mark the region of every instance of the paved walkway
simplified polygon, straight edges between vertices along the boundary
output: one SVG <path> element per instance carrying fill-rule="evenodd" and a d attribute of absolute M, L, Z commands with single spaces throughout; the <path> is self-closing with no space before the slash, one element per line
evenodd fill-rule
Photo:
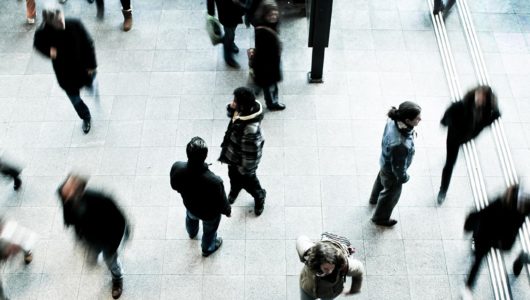
<path fill-rule="evenodd" d="M 266 114 L 263 124 L 266 144 L 258 174 L 268 192 L 265 211 L 259 218 L 254 217 L 250 195 L 242 195 L 234 205 L 232 219 L 223 218 L 219 232 L 225 241 L 220 251 L 208 258 L 201 258 L 199 240 L 189 240 L 184 228 L 184 209 L 179 196 L 169 186 L 169 169 L 173 161 L 185 159 L 185 145 L 191 137 L 199 135 L 209 143 L 211 169 L 224 178 L 228 188 L 227 168 L 216 161 L 227 121 L 223 110 L 234 88 L 247 83 L 248 69 L 235 71 L 224 66 L 221 47 L 212 47 L 204 30 L 205 0 L 133 0 L 134 29 L 126 34 L 120 31 L 122 19 L 118 1 L 108 1 L 104 23 L 96 21 L 96 8 L 82 0 L 69 0 L 65 6 L 67 16 L 80 17 L 96 41 L 101 97 L 100 104 L 85 96 L 94 118 L 92 131 L 86 137 L 81 130 L 81 123 L 56 80 L 50 63 L 32 50 L 34 28 L 24 24 L 24 1 L 6 0 L 0 1 L 0 144 L 6 157 L 24 166 L 22 191 L 15 193 L 7 183 L 0 185 L 1 212 L 40 233 L 32 264 L 24 268 L 22 260 L 3 266 L 2 280 L 11 299 L 110 299 L 110 275 L 103 265 L 91 269 L 85 262 L 83 249 L 75 245 L 72 234 L 64 228 L 55 189 L 69 171 L 78 170 L 91 175 L 91 185 L 114 193 L 134 223 L 134 237 L 124 255 L 125 287 L 122 299 L 299 299 L 298 276 L 301 266 L 293 242 L 302 233 L 316 239 L 322 231 L 330 231 L 350 237 L 366 267 L 366 280 L 361 294 L 351 299 L 457 299 L 471 260 L 469 237 L 462 232 L 463 219 L 472 206 L 472 197 L 462 154 L 445 203 L 441 208 L 434 203 L 445 155 L 445 133 L 438 122 L 450 99 L 427 5 L 425 0 L 335 0 L 330 45 L 326 53 L 324 85 L 307 85 L 306 79 L 311 53 L 307 46 L 307 20 L 293 17 L 284 20 L 280 31 L 284 46 L 284 81 L 280 86 L 281 99 L 289 106 L 285 111 Z M 530 174 L 530 121 L 530 2 L 517 0 L 468 0 L 494 88 L 498 94 L 508 137 L 519 175 Z M 379 146 L 388 108 L 405 100 L 414 100 L 423 107 L 423 120 L 418 127 L 417 150 L 395 217 L 400 222 L 390 230 L 371 225 L 368 196 L 378 169 Z M 448 19 L 449 35 L 464 88 L 477 83 L 456 9 Z M 484 132 L 477 141 L 488 190 L 493 194 L 503 187 L 502 175 L 490 132 Z M 246 67 L 245 49 L 253 44 L 253 30 L 239 27 L 235 39 L 242 52 L 236 58 Z M 476 299 L 491 299 L 493 293 L 485 266 L 475 289 Z M 515 299 L 528 299 L 530 292 L 525 273 L 517 280 L 509 276 Z M 519 249 L 506 256 L 508 267 Z"/>

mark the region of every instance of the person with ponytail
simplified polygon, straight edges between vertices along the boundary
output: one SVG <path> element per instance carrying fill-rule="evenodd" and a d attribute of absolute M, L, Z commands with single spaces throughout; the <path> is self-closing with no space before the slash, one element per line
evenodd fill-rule
<path fill-rule="evenodd" d="M 392 213 L 393 209 L 399 200 L 403 184 L 409 180 L 409 176 L 407 170 L 411 163 L 415 151 L 413 137 L 414 139 L 414 128 L 418 125 L 421 120 L 421 107 L 414 102 L 406 101 L 400 104 L 398 108 L 392 107 L 388 113 L 389 118 L 385 127 L 381 146 L 382 150 L 380 158 L 380 170 L 375 181 L 370 198 L 369 203 L 377 206 L 371 220 L 377 225 L 390 227 L 395 225 L 397 221 L 390 218 Z"/>

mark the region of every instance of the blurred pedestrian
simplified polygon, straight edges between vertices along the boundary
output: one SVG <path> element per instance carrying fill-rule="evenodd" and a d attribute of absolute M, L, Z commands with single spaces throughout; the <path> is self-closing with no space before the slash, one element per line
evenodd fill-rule
<path fill-rule="evenodd" d="M 26 0 L 26 15 L 27 23 L 30 24 L 35 24 L 36 18 L 36 5 L 35 0 Z"/>
<path fill-rule="evenodd" d="M 228 200 L 230 204 L 234 203 L 240 191 L 244 189 L 253 197 L 255 202 L 254 211 L 257 216 L 261 215 L 264 209 L 264 205 L 266 196 L 266 190 L 262 188 L 256 174 L 256 171 L 261 158 L 264 141 L 261 131 L 261 122 L 263 118 L 263 111 L 260 103 L 256 101 L 253 91 L 245 87 L 240 87 L 234 90 L 234 98 L 231 103 L 227 105 L 227 115 L 231 119 L 225 134 L 221 147 L 220 162 L 228 164 L 228 173 L 230 180 L 230 192 L 228 196 Z"/>
<path fill-rule="evenodd" d="M 456 0 L 447 0 L 446 5 L 443 4 L 443 0 L 434 0 L 434 3 L 433 14 L 436 15 L 441 12 L 443 13 L 444 18 L 448 15 L 450 10 L 455 3 Z"/>
<path fill-rule="evenodd" d="M 415 152 L 414 141 L 414 128 L 418 125 L 421 120 L 421 107 L 415 103 L 408 101 L 399 104 L 399 108 L 392 107 L 388 113 L 389 119 L 385 127 L 381 145 L 382 149 L 380 160 L 380 170 L 374 183 L 369 203 L 377 206 L 372 217 L 372 222 L 378 225 L 390 227 L 395 225 L 397 221 L 390 218 L 394 207 L 398 203 L 402 189 L 402 185 L 408 181 L 410 177 L 407 173 Z"/>
<path fill-rule="evenodd" d="M 94 190 L 86 189 L 87 179 L 77 175 L 70 174 L 58 190 L 59 197 L 63 208 L 63 213 L 64 223 L 66 227 L 73 226 L 77 237 L 87 249 L 92 263 L 96 263 L 100 253 L 103 253 L 104 260 L 112 275 L 112 298 L 117 299 L 121 296 L 123 288 L 123 273 L 119 255 L 120 244 L 127 240 L 129 235 L 129 227 L 125 216 L 113 199 L 109 196 Z"/>
<path fill-rule="evenodd" d="M 205 141 L 199 137 L 194 137 L 187 145 L 186 150 L 188 161 L 186 162 L 179 161 L 174 163 L 170 172 L 170 182 L 173 189 L 180 193 L 186 208 L 186 229 L 191 240 L 197 236 L 199 229 L 199 221 L 202 221 L 203 226 L 202 247 L 202 256 L 206 257 L 218 250 L 222 244 L 222 238 L 217 236 L 217 231 L 223 214 L 230 218 L 231 212 L 231 207 L 227 199 L 222 179 L 209 170 L 205 161 L 208 152 L 208 148 Z"/>
<path fill-rule="evenodd" d="M 8 163 L 1 159 L 0 160 L 0 173 L 5 176 L 7 177 L 11 177 L 14 181 L 14 183 L 13 187 L 15 191 L 19 190 L 20 187 L 22 183 L 20 176 L 21 170 L 15 166 Z"/>
<path fill-rule="evenodd" d="M 296 247 L 300 260 L 305 264 L 300 276 L 301 300 L 326 299 L 333 299 L 339 296 L 342 292 L 344 288 L 344 284 L 348 276 L 352 277 L 351 287 L 344 295 L 352 295 L 360 292 L 363 279 L 364 269 L 362 262 L 353 258 L 347 246 L 340 242 L 334 239 L 326 239 L 323 233 L 323 239 L 315 243 L 310 240 L 307 236 L 300 236 L 296 242 Z"/>
<path fill-rule="evenodd" d="M 80 89 L 85 86 L 94 90 L 94 81 L 96 74 L 97 65 L 94 44 L 93 40 L 79 19 L 65 19 L 63 11 L 60 7 L 53 7 L 43 9 L 43 21 L 41 26 L 35 32 L 34 44 L 35 48 L 45 56 L 51 59 L 58 82 L 62 89 L 66 92 L 78 115 L 83 121 L 82 129 L 85 134 L 89 132 L 91 127 L 91 115 L 89 109 L 80 97 Z"/>
<path fill-rule="evenodd" d="M 124 17 L 123 30 L 126 32 L 132 29 L 133 21 L 132 17 L 132 13 L 131 0 L 120 0 L 122 7 L 122 13 Z M 97 16 L 100 20 L 104 18 L 104 0 L 95 0 L 97 8 Z M 59 2 L 63 4 L 67 2 L 67 0 L 59 0 Z M 93 3 L 95 1 L 93 0 L 88 0 L 89 3 Z"/>
<path fill-rule="evenodd" d="M 17 254 L 21 252 L 24 254 L 24 261 L 27 265 L 32 262 L 33 256 L 31 251 L 35 244 L 37 237 L 35 233 L 17 224 L 17 222 L 0 218 L 0 263 L 4 263 L 12 258 Z M 4 292 L 2 283 L 0 279 L 0 300 L 8 299 Z"/>
<path fill-rule="evenodd" d="M 519 185 L 512 185 L 506 189 L 505 193 L 497 197 L 485 208 L 479 211 L 469 214 L 465 222 L 464 229 L 468 232 L 472 232 L 474 241 L 474 260 L 466 282 L 466 287 L 463 292 L 464 299 L 470 298 L 472 289 L 482 260 L 492 248 L 503 250 L 509 250 L 513 247 L 519 231 L 525 221 L 526 217 L 530 215 L 530 195 L 524 192 Z M 522 269 L 523 263 L 530 263 L 528 253 L 521 253 L 513 266 L 515 275 L 519 275 Z"/>
<path fill-rule="evenodd" d="M 439 205 L 444 202 L 451 178 L 454 166 L 457 159 L 460 146 L 475 138 L 486 127 L 492 124 L 500 115 L 497 103 L 497 99 L 490 86 L 478 86 L 467 93 L 461 101 L 452 103 L 446 111 L 441 121 L 442 125 L 448 127 L 446 145 L 447 153 L 445 165 L 443 169 L 440 189 L 437 198 Z"/>
<path fill-rule="evenodd" d="M 279 12 L 277 3 L 273 0 L 263 0 L 257 9 L 253 20 L 255 27 L 255 52 L 252 61 L 252 66 L 254 77 L 254 81 L 263 91 L 268 110 L 282 110 L 286 108 L 284 104 L 279 102 L 279 97 L 278 82 L 282 80 L 281 58 L 282 48 L 278 33 Z"/>
<path fill-rule="evenodd" d="M 223 25 L 224 33 L 223 42 L 224 58 L 226 63 L 231 67 L 236 68 L 240 68 L 239 63 L 234 58 L 234 54 L 239 53 L 239 49 L 235 43 L 235 32 L 237 25 L 242 23 L 242 17 L 245 11 L 243 4 L 237 0 L 207 0 L 207 13 L 211 16 L 215 16 L 215 8 L 217 5 L 219 21 Z"/>

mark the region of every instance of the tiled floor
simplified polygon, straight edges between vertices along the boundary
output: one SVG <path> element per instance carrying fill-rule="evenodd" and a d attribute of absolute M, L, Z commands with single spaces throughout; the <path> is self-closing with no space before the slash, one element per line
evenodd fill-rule
<path fill-rule="evenodd" d="M 24 1 L 4 0 L 0 2 L 0 145 L 4 150 L 3 156 L 24 166 L 22 191 L 14 193 L 7 181 L 0 188 L 2 213 L 40 233 L 33 263 L 25 268 L 20 260 L 2 267 L 4 286 L 11 299 L 110 299 L 110 276 L 103 266 L 92 268 L 85 263 L 83 249 L 75 245 L 72 233 L 63 227 L 61 211 L 54 193 L 62 178 L 73 169 L 92 175 L 91 185 L 113 193 L 134 223 L 134 238 L 124 253 L 125 281 L 124 299 L 299 299 L 298 274 L 302 266 L 295 253 L 294 239 L 302 233 L 316 239 L 322 231 L 332 231 L 350 237 L 366 267 L 366 281 L 357 299 L 457 299 L 471 261 L 469 237 L 462 232 L 463 219 L 474 203 L 464 163 L 459 159 L 446 203 L 441 208 L 434 204 L 445 154 L 443 129 L 437 124 L 450 99 L 426 0 L 335 0 L 330 45 L 326 52 L 324 85 L 307 85 L 306 80 L 311 54 L 306 42 L 307 21 L 297 17 L 284 18 L 282 26 L 284 80 L 280 86 L 281 99 L 289 107 L 283 112 L 267 113 L 263 123 L 266 146 L 258 174 L 268 192 L 265 212 L 258 219 L 253 215 L 251 196 L 243 194 L 234 205 L 232 218 L 222 220 L 219 233 L 225 241 L 220 251 L 208 258 L 201 258 L 198 240 L 188 240 L 184 227 L 184 209 L 179 196 L 169 187 L 169 169 L 173 161 L 185 159 L 184 146 L 192 136 L 200 135 L 209 143 L 211 169 L 227 181 L 227 168 L 216 161 L 227 120 L 223 110 L 234 88 L 247 84 L 247 68 L 237 71 L 225 67 L 221 47 L 212 47 L 204 29 L 205 0 L 134 0 L 134 29 L 126 34 L 120 31 L 121 20 L 119 1 L 107 1 L 105 21 L 97 22 L 95 7 L 82 0 L 69 0 L 64 7 L 68 16 L 81 18 L 96 41 L 102 99 L 99 103 L 85 96 L 94 118 L 92 131 L 86 136 L 81 133 L 81 124 L 62 90 L 58 87 L 50 63 L 31 49 L 34 28 L 24 24 Z M 493 86 L 499 96 L 505 126 L 519 174 L 530 174 L 530 124 L 527 117 L 530 107 L 530 2 L 519 0 L 468 0 Z M 418 128 L 417 153 L 394 218 L 400 221 L 392 230 L 372 226 L 368 196 L 378 168 L 380 140 L 388 108 L 405 100 L 417 101 L 423 108 L 423 120 Z M 477 82 L 456 10 L 446 21 L 462 86 L 468 88 Z M 491 134 L 487 131 L 476 140 L 488 190 L 494 194 L 504 185 Z M 237 31 L 236 42 L 242 50 L 237 59 L 246 67 L 245 49 L 253 44 L 253 31 L 242 26 Z M 485 266 L 475 290 L 476 299 L 492 299 L 492 291 Z M 509 275 L 515 299 L 529 299 L 530 291 L 524 274 L 519 280 Z M 505 258 L 509 266 L 518 248 Z"/>

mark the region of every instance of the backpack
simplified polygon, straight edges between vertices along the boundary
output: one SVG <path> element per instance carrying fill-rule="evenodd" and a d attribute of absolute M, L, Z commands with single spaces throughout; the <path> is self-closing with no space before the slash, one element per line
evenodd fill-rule
<path fill-rule="evenodd" d="M 321 234 L 321 241 L 329 241 L 340 244 L 347 252 L 349 254 L 346 256 L 351 256 L 352 254 L 356 252 L 356 250 L 352 245 L 350 241 L 345 237 L 335 234 L 329 232 L 325 232 Z"/>

